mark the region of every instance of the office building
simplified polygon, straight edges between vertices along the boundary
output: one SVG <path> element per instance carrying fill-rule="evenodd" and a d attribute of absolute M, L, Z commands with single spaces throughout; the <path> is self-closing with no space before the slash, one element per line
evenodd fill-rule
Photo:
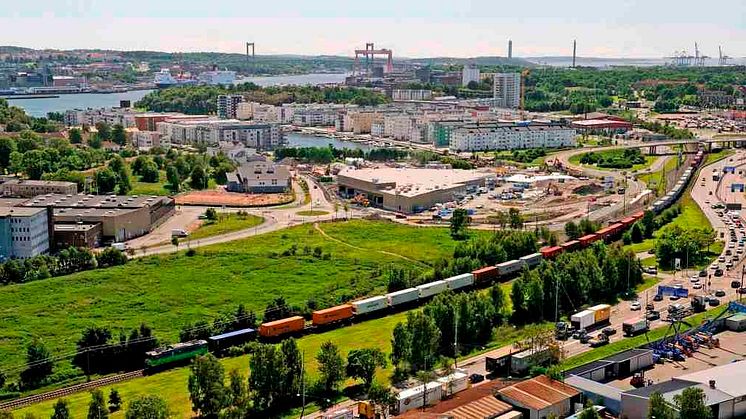
<path fill-rule="evenodd" d="M 48 252 L 51 246 L 51 228 L 50 211 L 44 207 L 33 208 L 15 207 L 0 207 L 0 261 L 15 258 L 23 259 L 40 255 Z"/>
<path fill-rule="evenodd" d="M 258 159 L 254 159 L 240 164 L 234 172 L 227 174 L 228 181 L 226 188 L 229 192 L 252 193 L 281 193 L 290 190 L 291 186 L 291 177 L 287 166 L 281 165 L 277 165 L 270 161 L 266 161 Z"/>
<path fill-rule="evenodd" d="M 220 119 L 236 119 L 237 115 L 237 108 L 240 103 L 244 102 L 244 97 L 241 95 L 219 95 L 217 99 L 217 114 Z"/>
<path fill-rule="evenodd" d="M 469 64 L 463 66 L 462 73 L 462 86 L 466 87 L 470 82 L 474 82 L 479 83 L 480 81 L 480 71 L 478 67 L 474 64 Z"/>
<path fill-rule="evenodd" d="M 10 197 L 31 198 L 37 196 L 51 193 L 58 194 L 77 194 L 77 184 L 73 182 L 57 181 L 32 180 L 16 179 L 10 179 L 0 184 L 0 195 Z"/>
<path fill-rule="evenodd" d="M 519 108 L 521 104 L 521 73 L 497 73 L 494 75 L 493 96 L 498 107 L 513 108 Z"/>
<path fill-rule="evenodd" d="M 525 124 L 505 123 L 483 123 L 481 124 L 467 124 L 455 129 L 450 132 L 449 149 L 456 152 L 469 151 L 506 150 L 536 148 L 549 148 L 572 147 L 576 146 L 576 131 L 563 125 L 538 123 Z"/>

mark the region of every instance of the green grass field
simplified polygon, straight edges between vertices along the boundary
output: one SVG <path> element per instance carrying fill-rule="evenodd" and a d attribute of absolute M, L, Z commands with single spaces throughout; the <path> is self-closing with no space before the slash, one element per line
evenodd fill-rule
<path fill-rule="evenodd" d="M 731 149 L 723 149 L 717 152 L 708 154 L 705 159 L 704 166 L 708 165 L 723 159 L 731 156 L 735 154 L 735 150 Z"/>
<path fill-rule="evenodd" d="M 386 222 L 350 221 L 322 225 L 327 234 L 353 242 L 353 248 L 323 236 L 311 226 L 300 226 L 243 240 L 199 248 L 195 256 L 187 257 L 183 252 L 134 260 L 124 266 L 91 271 L 18 285 L 0 287 L 0 368 L 5 369 L 24 364 L 26 345 L 35 337 L 41 338 L 53 355 L 69 352 L 84 329 L 90 326 L 106 326 L 116 331 L 136 327 L 143 321 L 152 327 L 156 336 L 162 340 L 175 342 L 181 325 L 202 319 L 209 320 L 222 312 L 234 310 L 239 303 L 244 303 L 248 309 L 260 311 L 275 297 L 284 296 L 290 304 L 303 305 L 309 300 L 336 302 L 385 291 L 384 280 L 378 276 L 380 267 L 390 263 L 413 268 L 417 265 L 396 255 L 385 254 L 382 250 L 427 263 L 438 257 L 450 256 L 455 245 L 444 228 L 417 228 Z M 327 261 L 303 253 L 306 246 L 311 250 L 317 246 L 332 257 Z M 297 256 L 269 256 L 272 252 L 280 254 L 294 244 L 298 246 Z"/>
<path fill-rule="evenodd" d="M 138 176 L 131 175 L 132 190 L 129 194 L 133 195 L 150 195 L 167 196 L 172 194 L 170 190 L 166 187 L 167 183 L 166 178 L 166 174 L 164 170 L 159 170 L 159 181 L 155 183 L 141 182 Z"/>
<path fill-rule="evenodd" d="M 665 195 L 666 185 L 664 178 L 665 173 L 669 173 L 677 168 L 677 159 L 675 156 L 668 159 L 661 170 L 653 172 L 641 174 L 637 176 L 638 179 L 646 184 L 647 188 L 652 190 L 659 196 Z"/>
<path fill-rule="evenodd" d="M 316 216 L 327 215 L 328 213 L 327 211 L 319 210 L 302 210 L 304 211 L 300 211 L 296 212 L 297 215 L 304 216 Z"/>
<path fill-rule="evenodd" d="M 207 221 L 198 228 L 190 233 L 189 240 L 195 240 L 251 228 L 260 225 L 265 220 L 261 217 L 253 215 L 241 215 L 234 213 L 219 214 L 217 221 Z"/>
<path fill-rule="evenodd" d="M 646 162 L 639 164 L 634 164 L 631 168 L 623 169 L 619 169 L 609 168 L 592 165 L 595 168 L 599 170 L 618 171 L 622 171 L 633 172 L 645 169 L 649 167 L 655 162 L 658 157 L 656 156 L 644 156 Z M 581 158 L 588 153 L 583 153 L 574 155 L 569 158 L 569 162 L 574 165 L 585 166 L 580 163 Z M 598 151 L 594 153 L 604 156 L 619 154 L 623 151 L 621 150 L 606 150 L 604 151 Z"/>

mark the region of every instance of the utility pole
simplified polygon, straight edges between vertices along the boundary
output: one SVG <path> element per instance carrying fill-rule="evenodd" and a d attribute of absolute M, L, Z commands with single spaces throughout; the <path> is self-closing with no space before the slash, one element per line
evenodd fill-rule
<path fill-rule="evenodd" d="M 302 407 L 300 415 L 300 419 L 302 419 L 304 415 L 305 407 L 305 385 L 304 362 L 304 353 L 302 350 L 301 355 L 301 393 Z"/>
<path fill-rule="evenodd" d="M 555 323 L 558 323 L 558 296 L 559 282 L 558 278 L 555 277 Z"/>
<path fill-rule="evenodd" d="M 459 309 L 455 308 L 454 313 L 454 368 L 458 368 L 457 362 L 458 356 L 458 310 Z"/>

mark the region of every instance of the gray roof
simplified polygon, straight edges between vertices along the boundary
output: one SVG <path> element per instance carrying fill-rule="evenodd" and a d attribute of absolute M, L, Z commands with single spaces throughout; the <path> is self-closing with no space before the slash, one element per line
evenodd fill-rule
<path fill-rule="evenodd" d="M 621 362 L 640 356 L 645 355 L 653 351 L 649 349 L 631 349 L 605 358 L 602 360 L 613 362 Z"/>
<path fill-rule="evenodd" d="M 240 165 L 232 174 L 236 174 L 241 179 L 246 179 L 259 180 L 264 179 L 268 180 L 273 179 L 290 179 L 290 173 L 286 165 L 276 165 L 262 161 L 255 161 L 253 162 L 247 162 Z M 269 166 L 273 171 L 268 171 L 263 169 L 265 166 Z"/>
<path fill-rule="evenodd" d="M 716 388 L 711 388 L 706 384 L 697 384 L 692 387 L 700 388 L 704 392 L 705 398 L 705 404 L 708 406 L 719 404 L 726 401 L 732 400 L 734 397 Z M 673 390 L 662 395 L 667 401 L 672 402 L 674 401 L 674 396 L 682 393 L 684 389 L 682 387 L 681 389 Z"/>
<path fill-rule="evenodd" d="M 597 360 L 578 367 L 572 369 L 565 372 L 565 376 L 576 375 L 582 375 L 596 370 L 600 368 L 605 368 L 606 366 L 611 364 L 611 362 L 604 360 Z"/>
<path fill-rule="evenodd" d="M 626 391 L 622 394 L 627 394 L 647 398 L 651 395 L 656 392 L 663 394 L 687 388 L 697 384 L 696 382 L 681 380 L 676 379 L 654 384 L 654 385 Z"/>
<path fill-rule="evenodd" d="M 622 390 L 618 388 L 574 375 L 565 378 L 564 382 L 582 391 L 595 394 L 613 400 L 621 401 Z"/>
<path fill-rule="evenodd" d="M 710 380 L 714 380 L 716 388 L 729 394 L 734 397 L 739 397 L 746 396 L 746 384 L 746 361 L 738 361 L 699 371 L 677 377 L 676 380 L 686 380 L 704 384 L 708 384 Z"/>

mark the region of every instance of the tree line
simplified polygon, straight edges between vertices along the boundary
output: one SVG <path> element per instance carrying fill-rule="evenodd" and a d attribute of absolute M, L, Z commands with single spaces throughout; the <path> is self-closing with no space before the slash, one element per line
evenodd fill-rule
<path fill-rule="evenodd" d="M 619 169 L 627 169 L 631 168 L 635 165 L 644 164 L 646 160 L 639 149 L 626 149 L 622 150 L 614 150 L 603 152 L 589 152 L 582 155 L 580 159 L 580 164 L 593 164 L 599 167 Z"/>
<path fill-rule="evenodd" d="M 70 247 L 60 251 L 53 255 L 40 255 L 24 259 L 12 259 L 0 264 L 0 284 L 4 285 L 24 283 L 98 268 L 104 268 L 126 264 L 127 256 L 118 249 L 108 247 L 96 255 L 89 249 L 80 247 Z"/>

